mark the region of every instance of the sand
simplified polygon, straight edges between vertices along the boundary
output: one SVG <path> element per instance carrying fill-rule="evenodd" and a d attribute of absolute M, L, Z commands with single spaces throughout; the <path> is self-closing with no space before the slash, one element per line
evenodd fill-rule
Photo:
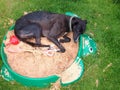
<path fill-rule="evenodd" d="M 10 36 L 14 35 L 13 31 L 9 31 L 6 36 L 7 36 L 7 39 L 3 42 L 5 43 L 5 47 L 4 50 L 7 56 L 7 59 L 10 66 L 14 71 L 21 75 L 34 78 L 46 77 L 52 75 L 59 75 L 68 68 L 72 64 L 76 57 L 78 50 L 78 43 L 74 43 L 73 39 L 72 38 L 72 33 L 71 33 L 67 36 L 71 38 L 71 42 L 67 43 L 63 43 L 61 44 L 65 47 L 66 51 L 65 53 L 58 52 L 54 51 L 58 49 L 53 43 L 49 41 L 44 37 L 41 40 L 43 45 L 44 44 L 50 45 L 54 48 L 52 50 L 48 50 L 48 48 L 41 47 L 39 48 L 32 47 L 29 45 L 20 41 L 18 45 L 9 44 Z M 34 40 L 33 41 L 34 43 Z"/>

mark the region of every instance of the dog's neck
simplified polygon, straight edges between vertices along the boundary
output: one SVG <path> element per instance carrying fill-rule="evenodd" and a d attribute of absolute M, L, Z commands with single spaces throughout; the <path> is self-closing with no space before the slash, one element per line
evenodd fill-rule
<path fill-rule="evenodd" d="M 72 20 L 74 17 L 78 17 L 75 15 L 73 16 L 71 16 L 69 20 L 69 29 L 71 33 L 72 30 Z"/>

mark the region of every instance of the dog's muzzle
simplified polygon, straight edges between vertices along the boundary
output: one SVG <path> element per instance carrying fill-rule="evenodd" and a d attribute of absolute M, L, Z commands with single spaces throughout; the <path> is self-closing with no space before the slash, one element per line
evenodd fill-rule
<path fill-rule="evenodd" d="M 77 43 L 81 34 L 76 32 L 74 32 L 73 35 L 73 39 L 75 43 Z"/>

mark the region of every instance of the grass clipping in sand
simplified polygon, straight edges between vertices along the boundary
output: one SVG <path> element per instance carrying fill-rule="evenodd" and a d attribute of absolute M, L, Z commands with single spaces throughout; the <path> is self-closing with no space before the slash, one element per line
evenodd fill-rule
<path fill-rule="evenodd" d="M 55 52 L 57 51 L 51 51 L 47 49 L 49 48 L 44 47 L 40 47 L 38 48 L 32 47 L 29 45 L 20 41 L 18 45 L 9 44 L 10 37 L 15 34 L 12 32 L 14 31 L 8 31 L 7 36 L 6 34 L 7 39 L 4 41 L 5 45 L 5 46 L 4 50 L 7 56 L 8 63 L 13 70 L 18 73 L 24 76 L 32 77 L 36 78 L 40 77 L 44 77 L 52 75 L 59 75 L 69 67 L 73 62 L 74 61 L 78 51 L 78 44 L 73 41 L 72 37 L 72 33 L 68 34 L 70 35 L 67 36 L 71 38 L 71 42 L 67 43 L 63 43 L 61 44 L 65 47 L 66 51 L 65 53 Z M 45 38 L 43 37 L 41 40 L 42 44 L 50 45 L 54 48 L 58 49 L 53 43 L 49 41 Z"/>

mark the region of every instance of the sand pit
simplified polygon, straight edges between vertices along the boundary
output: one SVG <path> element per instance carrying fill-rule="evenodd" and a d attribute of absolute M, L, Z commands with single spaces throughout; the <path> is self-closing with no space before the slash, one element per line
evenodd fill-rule
<path fill-rule="evenodd" d="M 53 47 L 53 50 L 48 50 L 48 48 L 42 48 L 44 47 L 36 48 L 32 47 L 29 45 L 25 43 L 21 42 L 18 43 L 20 44 L 14 45 L 9 43 L 10 38 L 13 34 L 14 35 L 13 31 L 9 31 L 6 36 L 7 36 L 7 39 L 3 42 L 5 43 L 5 47 L 4 50 L 7 56 L 8 63 L 13 70 L 18 73 L 24 76 L 36 78 L 40 77 L 44 77 L 52 75 L 58 75 L 60 74 L 68 68 L 72 64 L 76 57 L 78 50 L 78 43 L 74 43 L 73 39 L 72 38 L 72 34 L 71 32 L 68 36 L 71 38 L 71 42 L 67 43 L 63 43 L 61 44 L 65 47 L 66 51 L 65 53 L 56 52 L 55 49 L 58 49 L 53 43 L 49 41 L 45 38 L 42 38 L 41 40 L 43 44 L 50 45 Z"/>

